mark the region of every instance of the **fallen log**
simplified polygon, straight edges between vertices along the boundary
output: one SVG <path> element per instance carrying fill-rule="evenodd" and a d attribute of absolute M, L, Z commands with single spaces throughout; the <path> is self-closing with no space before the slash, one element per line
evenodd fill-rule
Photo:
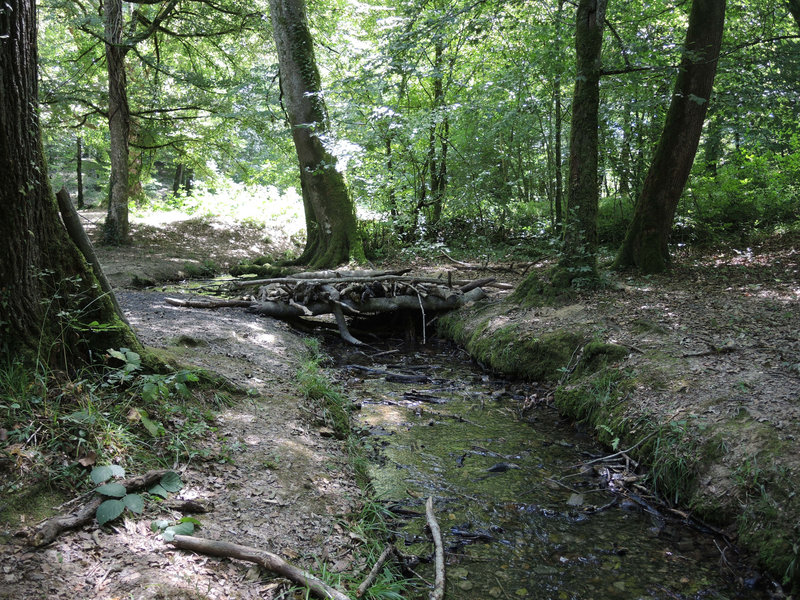
<path fill-rule="evenodd" d="M 410 285 L 406 279 L 400 289 L 405 293 L 397 294 L 395 289 L 390 290 L 378 289 L 379 295 L 368 296 L 363 293 L 354 293 L 351 287 L 346 287 L 350 292 L 346 295 L 330 282 L 325 284 L 323 280 L 298 281 L 292 292 L 281 297 L 272 295 L 262 288 L 261 300 L 231 300 L 166 298 L 165 302 L 173 306 L 211 309 L 225 307 L 244 307 L 251 313 L 282 319 L 289 319 L 333 313 L 341 336 L 344 340 L 356 345 L 362 345 L 361 341 L 350 335 L 344 315 L 353 316 L 393 312 L 401 310 L 420 311 L 425 321 L 426 313 L 449 311 L 485 297 L 485 292 L 471 283 L 466 292 L 441 286 L 427 287 Z"/>
<path fill-rule="evenodd" d="M 469 302 L 485 298 L 485 292 L 478 287 L 464 294 L 452 296 L 446 300 L 433 296 L 423 298 L 413 295 L 408 295 L 380 298 L 370 298 L 362 302 L 344 300 L 340 303 L 343 311 L 351 315 L 391 312 L 403 309 L 419 310 L 421 301 L 422 306 L 425 311 L 445 311 L 454 309 Z M 304 314 L 301 309 L 281 302 L 266 301 L 250 303 L 248 310 L 253 313 L 280 318 L 287 318 L 300 316 Z M 333 313 L 333 303 L 321 301 L 304 305 L 313 315 Z"/>
<path fill-rule="evenodd" d="M 257 564 L 272 572 L 282 576 L 299 585 L 307 587 L 314 595 L 325 600 L 350 600 L 349 596 L 328 585 L 311 574 L 285 561 L 277 555 L 267 551 L 251 547 L 230 543 L 183 535 L 176 535 L 169 543 L 178 548 L 212 556 L 239 559 Z"/>
<path fill-rule="evenodd" d="M 65 531 L 83 526 L 92 521 L 100 504 L 108 498 L 96 493 L 83 505 L 74 511 L 66 515 L 58 515 L 44 521 L 28 530 L 24 530 L 16 534 L 26 538 L 31 545 L 38 547 L 45 545 L 53 541 Z M 140 476 L 118 482 L 125 487 L 128 493 L 151 487 L 160 481 L 169 470 L 152 470 Z"/>

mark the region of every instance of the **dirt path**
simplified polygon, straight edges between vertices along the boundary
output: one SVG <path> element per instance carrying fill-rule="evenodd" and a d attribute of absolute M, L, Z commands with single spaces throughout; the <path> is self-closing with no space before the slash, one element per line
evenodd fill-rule
<path fill-rule="evenodd" d="M 340 442 L 320 436 L 302 417 L 292 379 L 303 350 L 303 342 L 282 323 L 252 316 L 239 309 L 208 311 L 175 308 L 164 303 L 164 293 L 120 291 L 119 300 L 143 343 L 155 347 L 167 347 L 171 355 L 218 373 L 239 386 L 254 390 L 252 399 L 241 401 L 219 414 L 216 435 L 199 442 L 215 460 L 176 465 L 186 484 L 178 497 L 212 502 L 213 511 L 199 517 L 203 524 L 197 535 L 271 550 L 299 564 L 312 567 L 324 560 L 333 572 L 351 569 L 353 542 L 338 521 L 353 509 L 360 495 L 351 478 Z M 151 507 L 143 517 L 114 524 L 107 531 L 91 528 L 64 535 L 44 551 L 30 552 L 12 545 L 3 549 L 3 580 L 0 597 L 12 600 L 52 598 L 65 599 L 185 599 L 275 598 L 285 586 L 260 577 L 257 567 L 195 556 L 171 549 L 151 532 L 148 524 L 155 518 L 176 519 L 183 515 Z"/>

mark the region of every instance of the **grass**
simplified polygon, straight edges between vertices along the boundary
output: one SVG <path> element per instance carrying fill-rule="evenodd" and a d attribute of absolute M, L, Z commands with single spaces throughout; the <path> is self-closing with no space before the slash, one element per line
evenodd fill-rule
<path fill-rule="evenodd" d="M 204 453 L 195 443 L 200 437 L 213 436 L 215 409 L 229 401 L 229 395 L 202 381 L 199 375 L 186 369 L 164 374 L 146 373 L 137 354 L 121 348 L 107 355 L 104 363 L 69 376 L 61 371 L 28 368 L 19 363 L 10 363 L 0 367 L 0 493 L 5 502 L 0 507 L 0 520 L 11 524 L 18 523 L 22 515 L 41 498 L 52 495 L 71 496 L 90 488 L 89 471 L 93 465 L 116 464 L 133 473 L 155 466 L 169 466 L 174 462 L 189 460 Z"/>
<path fill-rule="evenodd" d="M 352 404 L 344 392 L 328 378 L 321 365 L 326 359 L 316 338 L 308 338 L 306 342 L 308 356 L 298 370 L 297 381 L 301 392 L 306 401 L 306 410 L 317 424 L 327 426 L 345 443 L 351 468 L 358 484 L 364 492 L 360 512 L 342 524 L 358 539 L 362 541 L 355 563 L 365 565 L 363 573 L 354 573 L 346 575 L 330 573 L 322 566 L 317 574 L 330 585 L 356 588 L 374 563 L 391 537 L 388 524 L 393 518 L 393 514 L 374 498 L 369 473 L 369 464 L 363 445 L 351 427 Z M 363 597 L 373 600 L 402 600 L 409 597 L 409 593 L 412 589 L 411 582 L 403 577 L 396 568 L 387 564 L 375 582 Z"/>

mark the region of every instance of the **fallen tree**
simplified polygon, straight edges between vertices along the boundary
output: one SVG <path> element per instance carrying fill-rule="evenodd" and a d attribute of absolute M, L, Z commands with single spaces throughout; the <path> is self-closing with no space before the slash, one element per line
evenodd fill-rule
<path fill-rule="evenodd" d="M 493 278 L 470 281 L 457 285 L 439 278 L 418 278 L 392 274 L 356 271 L 334 277 L 330 274 L 340 272 L 305 273 L 300 276 L 240 282 L 234 282 L 233 288 L 258 287 L 253 294 L 244 299 L 187 299 L 167 298 L 166 302 L 173 306 L 199 308 L 243 307 L 256 314 L 281 319 L 287 319 L 332 314 L 336 320 L 342 338 L 353 344 L 362 344 L 349 333 L 345 317 L 362 316 L 406 310 L 421 312 L 424 320 L 426 314 L 449 311 L 486 296 L 481 286 L 494 282 Z"/>

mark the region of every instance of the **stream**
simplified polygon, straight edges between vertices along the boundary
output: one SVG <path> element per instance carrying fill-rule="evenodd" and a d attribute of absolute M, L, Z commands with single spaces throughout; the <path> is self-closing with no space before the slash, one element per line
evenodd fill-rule
<path fill-rule="evenodd" d="M 397 535 L 397 547 L 402 553 L 431 559 L 433 546 L 425 530 L 425 499 L 432 495 L 445 546 L 447 598 L 462 600 L 496 598 L 532 598 L 545 600 L 768 598 L 766 592 L 757 590 L 758 575 L 734 566 L 734 550 L 722 541 L 665 517 L 662 509 L 612 492 L 598 483 L 604 468 L 580 468 L 592 459 L 611 454 L 542 401 L 522 417 L 518 414 L 520 404 L 546 392 L 533 386 L 495 379 L 476 368 L 465 353 L 444 342 L 432 341 L 409 353 L 336 348 L 332 353 L 351 398 L 362 405 L 354 417 L 364 430 L 377 498 L 399 515 L 392 525 Z M 415 570 L 428 581 L 434 581 L 432 562 L 423 561 Z"/>

